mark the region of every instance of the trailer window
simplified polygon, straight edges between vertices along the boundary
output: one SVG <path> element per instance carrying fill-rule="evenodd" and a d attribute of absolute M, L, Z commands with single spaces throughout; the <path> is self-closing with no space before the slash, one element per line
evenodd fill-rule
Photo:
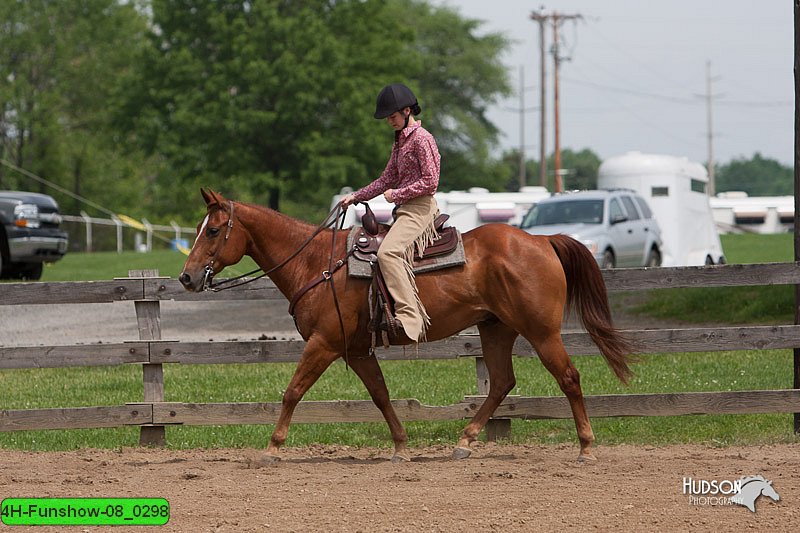
<path fill-rule="evenodd" d="M 663 196 L 661 197 L 669 196 L 669 191 L 668 187 L 652 187 L 651 190 L 651 196 L 654 197 Z"/>
<path fill-rule="evenodd" d="M 702 193 L 706 193 L 706 183 L 702 181 L 694 179 L 691 179 L 691 189 L 692 191 Z"/>

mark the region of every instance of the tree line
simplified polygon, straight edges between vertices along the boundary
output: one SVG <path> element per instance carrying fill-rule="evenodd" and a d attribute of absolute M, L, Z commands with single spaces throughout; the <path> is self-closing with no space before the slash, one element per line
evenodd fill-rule
<path fill-rule="evenodd" d="M 0 159 L 113 210 L 157 222 L 194 222 L 203 210 L 197 190 L 208 185 L 236 198 L 270 206 L 307 220 L 320 220 L 334 194 L 344 186 L 358 187 L 379 176 L 388 158 L 393 132 L 372 117 L 376 94 L 387 83 L 405 81 L 420 97 L 423 124 L 436 136 L 442 156 L 441 190 L 482 186 L 494 191 L 515 189 L 518 164 L 513 151 L 494 158 L 499 132 L 485 115 L 489 106 L 511 93 L 510 78 L 500 59 L 510 44 L 503 34 L 483 32 L 479 21 L 463 17 L 449 7 L 433 7 L 422 0 L 11 0 L 0 3 Z M 751 161 L 730 162 L 730 183 L 760 195 L 753 171 L 770 170 L 770 194 L 782 194 L 784 167 L 758 155 Z M 589 149 L 562 154 L 569 188 L 592 188 L 600 161 Z M 21 175 L 9 165 L 0 165 L 0 189 L 40 190 L 58 198 L 64 212 L 75 213 L 93 208 Z M 530 184 L 538 183 L 538 161 L 526 164 Z M 725 180 L 725 165 L 718 172 L 718 191 Z"/>

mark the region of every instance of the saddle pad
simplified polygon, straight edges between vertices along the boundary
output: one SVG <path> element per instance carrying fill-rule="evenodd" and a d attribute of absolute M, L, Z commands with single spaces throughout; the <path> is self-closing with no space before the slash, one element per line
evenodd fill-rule
<path fill-rule="evenodd" d="M 415 274 L 423 273 L 450 267 L 462 265 L 466 263 L 466 259 L 462 240 L 460 232 L 457 235 L 458 242 L 455 250 L 450 254 L 432 258 L 425 258 L 419 261 L 415 261 L 413 270 Z M 348 259 L 348 271 L 350 276 L 360 278 L 372 278 L 372 273 L 371 267 L 368 262 L 360 260 L 351 255 Z M 359 226 L 353 227 L 348 235 L 347 244 L 349 250 L 354 246 L 354 240 L 361 229 Z"/>

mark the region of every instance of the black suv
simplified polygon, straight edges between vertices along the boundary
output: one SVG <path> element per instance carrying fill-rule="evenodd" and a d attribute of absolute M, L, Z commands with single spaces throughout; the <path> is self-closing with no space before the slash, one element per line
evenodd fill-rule
<path fill-rule="evenodd" d="M 41 279 L 44 262 L 53 262 L 63 257 L 67 250 L 68 240 L 67 233 L 59 229 L 61 218 L 58 205 L 52 197 L 38 193 L 14 191 L 0 191 L 0 278 Z"/>

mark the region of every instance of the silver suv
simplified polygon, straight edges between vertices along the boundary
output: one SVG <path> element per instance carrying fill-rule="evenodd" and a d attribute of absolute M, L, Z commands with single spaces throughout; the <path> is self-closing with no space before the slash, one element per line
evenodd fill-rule
<path fill-rule="evenodd" d="M 601 268 L 660 266 L 662 255 L 661 231 L 647 203 L 641 196 L 630 190 L 614 189 L 562 193 L 540 201 L 529 210 L 519 227 L 531 234 L 550 235 L 560 233 L 567 234 L 582 242 L 592 253 Z"/>

